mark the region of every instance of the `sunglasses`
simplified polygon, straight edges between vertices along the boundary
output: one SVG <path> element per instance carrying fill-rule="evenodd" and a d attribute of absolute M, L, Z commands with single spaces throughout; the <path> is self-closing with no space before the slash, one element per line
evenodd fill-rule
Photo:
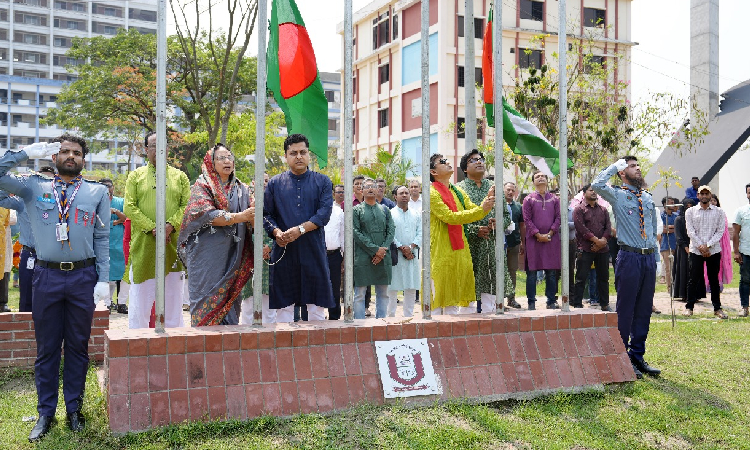
<path fill-rule="evenodd" d="M 439 164 L 447 165 L 448 163 L 448 159 L 446 158 L 443 158 L 439 160 L 438 161 Z"/>
<path fill-rule="evenodd" d="M 480 157 L 476 157 L 469 159 L 468 162 L 471 163 L 484 162 L 485 160 L 484 158 Z"/>

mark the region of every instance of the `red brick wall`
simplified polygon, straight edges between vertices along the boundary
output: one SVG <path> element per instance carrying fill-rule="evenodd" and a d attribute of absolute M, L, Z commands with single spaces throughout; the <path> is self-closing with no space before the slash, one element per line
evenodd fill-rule
<path fill-rule="evenodd" d="M 0 313 L 0 368 L 16 367 L 23 368 L 33 368 L 36 356 L 36 345 L 32 313 Z M 104 361 L 104 333 L 109 327 L 109 311 L 104 309 L 94 311 L 91 337 L 89 343 L 89 353 L 90 359 L 100 363 Z"/>
<path fill-rule="evenodd" d="M 344 409 L 363 402 L 380 405 L 385 402 L 375 352 L 374 341 L 427 338 L 435 371 L 443 386 L 442 398 L 428 397 L 405 399 L 410 403 L 456 398 L 485 401 L 527 396 L 634 380 L 634 375 L 616 327 L 616 314 L 589 310 L 566 313 L 539 312 L 499 316 L 440 316 L 431 321 L 414 319 L 410 324 L 370 320 L 347 324 L 339 321 L 296 325 L 281 324 L 257 328 L 243 326 L 170 329 L 159 335 L 152 330 L 107 331 L 105 364 L 110 428 L 115 432 L 139 431 L 189 420 L 247 419 L 266 414 L 281 416 Z"/>

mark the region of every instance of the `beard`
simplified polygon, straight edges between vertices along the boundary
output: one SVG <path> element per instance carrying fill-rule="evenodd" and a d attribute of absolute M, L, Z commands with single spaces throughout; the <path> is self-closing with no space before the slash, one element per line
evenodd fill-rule
<path fill-rule="evenodd" d="M 56 167 L 58 174 L 66 176 L 76 176 L 81 173 L 83 166 L 83 161 L 79 164 L 74 162 L 73 168 L 65 165 L 69 160 L 56 160 Z"/>
<path fill-rule="evenodd" d="M 628 175 L 625 175 L 624 178 L 627 183 L 639 190 L 642 189 L 646 189 L 647 185 L 642 177 L 637 175 L 632 177 Z"/>

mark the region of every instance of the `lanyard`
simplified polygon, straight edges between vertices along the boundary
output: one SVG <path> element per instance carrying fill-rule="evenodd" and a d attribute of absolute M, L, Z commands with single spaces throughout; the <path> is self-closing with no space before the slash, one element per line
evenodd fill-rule
<path fill-rule="evenodd" d="M 52 190 L 58 210 L 59 216 L 59 223 L 63 223 L 63 216 L 66 224 L 68 220 L 68 214 L 74 199 L 78 191 L 82 184 L 82 180 L 79 180 L 76 185 L 74 190 L 69 199 L 66 199 L 65 209 L 63 210 L 61 202 L 59 195 L 56 190 L 55 181 L 52 181 Z"/>

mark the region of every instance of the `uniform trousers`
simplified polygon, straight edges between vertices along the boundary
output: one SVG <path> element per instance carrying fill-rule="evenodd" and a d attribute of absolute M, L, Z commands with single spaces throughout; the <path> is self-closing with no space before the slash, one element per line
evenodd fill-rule
<path fill-rule="evenodd" d="M 128 320 L 130 329 L 145 328 L 149 328 L 149 320 L 152 307 L 155 302 L 155 279 L 150 279 L 138 284 L 132 284 L 130 287 L 129 298 L 129 307 Z M 182 312 L 183 294 L 184 288 L 183 284 L 185 280 L 181 279 L 181 272 L 171 272 L 165 278 L 165 328 L 185 327 Z M 131 267 L 130 278 L 132 281 L 132 269 Z"/>
<path fill-rule="evenodd" d="M 641 360 L 645 352 L 645 344 L 649 330 L 656 279 L 656 260 L 653 254 L 640 254 L 623 250 L 619 250 L 615 271 L 615 284 L 617 292 L 617 302 L 616 307 L 618 319 L 618 329 L 628 354 Z"/>
<path fill-rule="evenodd" d="M 34 268 L 28 269 L 27 266 L 29 257 L 36 259 L 36 255 L 34 251 L 29 251 L 27 247 L 24 246 L 20 254 L 19 271 L 19 290 L 20 294 L 19 311 L 22 312 L 32 312 L 32 281 L 34 273 Z"/>
<path fill-rule="evenodd" d="M 54 416 L 58 401 L 59 371 L 61 356 L 61 347 L 64 341 L 65 358 L 63 365 L 63 392 L 67 413 L 80 410 L 82 403 L 89 360 L 88 346 L 95 307 L 93 293 L 98 277 L 95 266 L 67 271 L 35 266 L 32 285 L 33 305 L 32 317 L 34 322 L 37 347 L 37 355 L 35 363 L 35 379 L 38 398 L 37 412 L 41 416 Z"/>

